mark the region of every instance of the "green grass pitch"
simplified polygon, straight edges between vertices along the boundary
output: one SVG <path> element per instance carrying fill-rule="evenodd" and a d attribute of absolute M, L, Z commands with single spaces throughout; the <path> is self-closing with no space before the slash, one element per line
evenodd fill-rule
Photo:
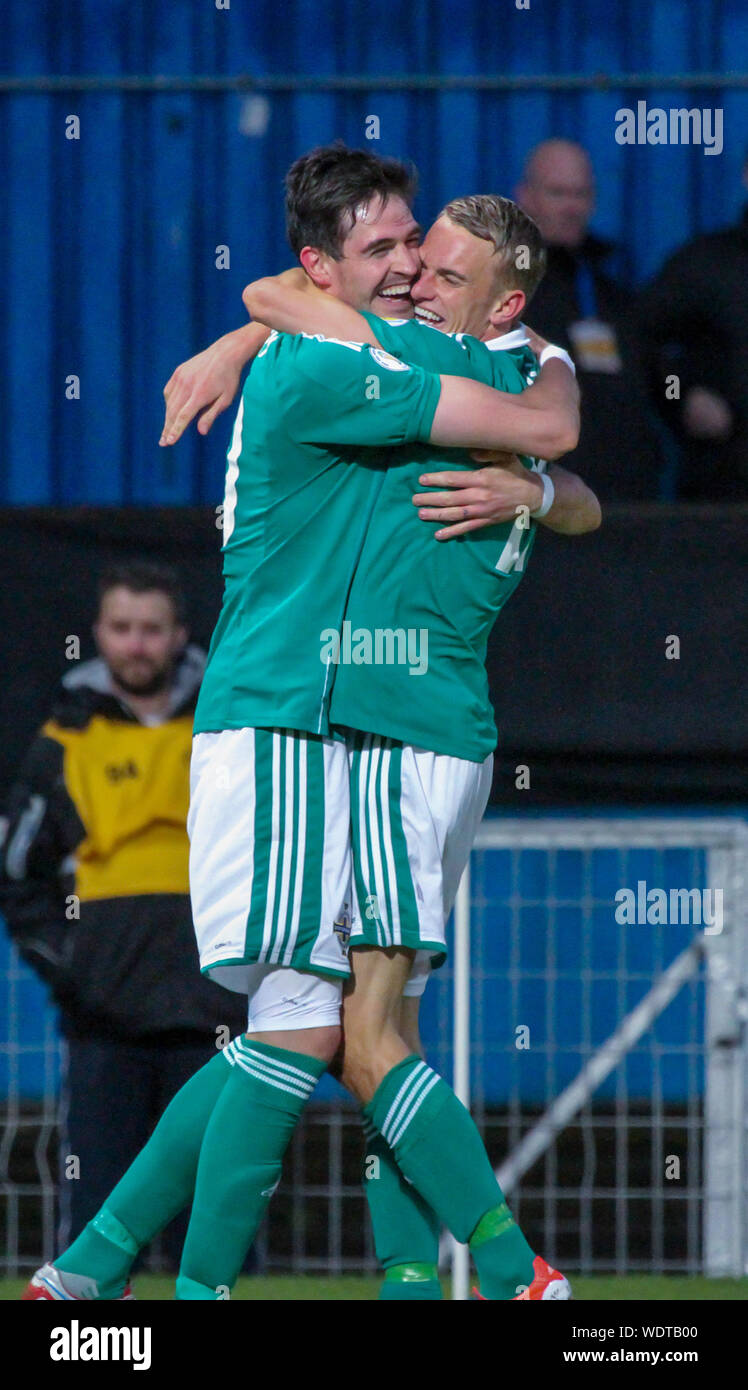
<path fill-rule="evenodd" d="M 748 1301 L 748 1279 L 708 1279 L 696 1277 L 634 1275 L 618 1277 L 613 1276 L 571 1277 L 575 1299 L 595 1301 L 672 1301 L 685 1300 Z M 233 1294 L 233 1299 L 268 1301 L 364 1301 L 377 1299 L 379 1287 L 378 1279 L 347 1276 L 334 1278 L 311 1276 L 266 1276 L 240 1279 Z M 174 1279 L 162 1276 L 139 1275 L 134 1282 L 137 1301 L 168 1301 L 174 1298 Z M 0 1300 L 17 1300 L 26 1284 L 26 1279 L 5 1279 L 0 1282 Z M 449 1286 L 444 1281 L 445 1297 Z"/>

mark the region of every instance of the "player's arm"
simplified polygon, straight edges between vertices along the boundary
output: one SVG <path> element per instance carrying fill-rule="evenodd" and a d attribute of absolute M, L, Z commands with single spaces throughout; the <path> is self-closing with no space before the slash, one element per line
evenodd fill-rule
<path fill-rule="evenodd" d="M 578 393 L 572 371 L 555 357 L 543 366 L 538 383 L 520 395 L 500 391 L 467 378 L 441 375 L 401 361 L 384 351 L 374 357 L 375 348 L 350 341 L 298 336 L 285 338 L 292 356 L 277 402 L 288 421 L 289 433 L 300 442 L 323 445 L 341 444 L 379 447 L 415 441 L 430 441 L 442 446 L 475 449 L 505 449 L 551 460 L 575 446 L 578 436 Z"/>
<path fill-rule="evenodd" d="M 228 408 L 237 393 L 243 369 L 256 355 L 269 335 L 270 329 L 261 323 L 251 323 L 223 336 L 204 350 L 178 366 L 163 390 L 166 406 L 164 426 L 159 443 L 165 446 L 176 442 L 193 419 L 201 411 L 197 427 L 200 434 L 207 434 L 218 414 Z"/>
<path fill-rule="evenodd" d="M 554 500 L 547 514 L 539 519 L 541 524 L 560 534 L 573 535 L 584 534 L 598 529 L 603 518 L 600 503 L 596 495 L 580 476 L 556 463 L 550 463 L 547 472 L 554 485 Z"/>
<path fill-rule="evenodd" d="M 198 432 L 207 434 L 217 416 L 231 404 L 238 390 L 243 369 L 256 355 L 272 329 L 280 332 L 322 334 L 327 337 L 379 345 L 366 318 L 340 300 L 316 288 L 301 267 L 295 267 L 275 277 L 263 277 L 247 286 L 241 297 L 254 322 L 223 336 L 177 368 L 164 389 L 166 412 L 160 445 L 170 445 L 176 442 L 199 411 Z"/>
<path fill-rule="evenodd" d="M 362 314 L 336 297 L 316 287 L 301 267 L 294 267 L 277 276 L 263 278 L 249 284 L 243 292 L 242 299 L 252 319 L 258 321 L 279 332 L 321 334 L 326 337 L 378 346 L 379 342 L 369 324 Z"/>
<path fill-rule="evenodd" d="M 520 395 L 501 392 L 465 377 L 440 376 L 441 392 L 429 439 L 440 446 L 473 449 L 497 449 L 553 460 L 575 448 L 579 438 L 579 394 L 574 374 L 559 358 L 552 358 L 543 365 L 536 383 Z"/>
<path fill-rule="evenodd" d="M 422 520 L 440 524 L 443 528 L 435 533 L 435 540 L 446 540 L 488 526 L 514 521 L 525 507 L 531 515 L 545 503 L 543 474 L 527 469 L 513 456 L 501 464 L 497 461 L 474 471 L 444 471 L 422 475 L 419 481 L 425 487 L 450 490 L 418 493 L 411 498 Z M 601 521 L 601 510 L 597 497 L 578 475 L 554 463 L 545 471 L 555 487 L 549 511 L 538 518 L 539 524 L 562 534 L 578 535 L 597 529 Z"/>

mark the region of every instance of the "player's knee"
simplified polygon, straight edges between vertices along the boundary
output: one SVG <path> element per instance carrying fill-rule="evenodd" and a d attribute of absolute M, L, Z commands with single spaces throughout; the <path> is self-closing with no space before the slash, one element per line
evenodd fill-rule
<path fill-rule="evenodd" d="M 265 1029 L 247 1032 L 246 1036 L 249 1041 L 259 1041 L 286 1051 L 296 1052 L 312 1057 L 329 1065 L 339 1052 L 342 1040 L 342 1028 L 336 1024 L 327 1026 L 284 1030 Z"/>
<path fill-rule="evenodd" d="M 404 998 L 402 1002 L 399 1027 L 400 1035 L 410 1052 L 423 1056 L 424 1052 L 419 1029 L 419 1017 L 420 997 Z"/>
<path fill-rule="evenodd" d="M 357 962 L 353 978 L 346 986 L 343 996 L 342 1016 L 346 1039 L 350 1038 L 363 1047 L 376 1048 L 381 1038 L 389 1032 L 398 1031 L 400 1016 L 402 987 L 393 987 L 393 980 L 386 970 L 380 970 L 379 974 L 372 970 L 363 971 Z M 387 966 L 387 961 L 375 962 Z"/>
<path fill-rule="evenodd" d="M 399 1034 L 389 1021 L 376 1016 L 357 1015 L 345 1020 L 341 1081 L 361 1103 L 368 1103 L 386 1073 L 407 1051 Z"/>
<path fill-rule="evenodd" d="M 346 1045 L 341 1061 L 341 1069 L 339 1078 L 342 1084 L 362 1104 L 367 1104 L 376 1089 L 377 1082 L 372 1058 L 356 1048 L 350 1048 Z"/>
<path fill-rule="evenodd" d="M 377 1050 L 379 1035 L 377 1031 L 368 1031 L 362 1027 L 357 1027 L 357 1019 L 345 1020 L 343 1045 L 337 1057 L 340 1081 L 359 1101 L 363 1101 L 365 1094 L 369 1089 L 372 1060 Z"/>
<path fill-rule="evenodd" d="M 364 1058 L 375 1054 L 379 1049 L 387 1033 L 393 1031 L 394 1025 L 387 1013 L 382 1010 L 380 1002 L 372 998 L 358 1001 L 345 1000 L 343 1010 L 343 1022 L 345 1037 L 345 1052 L 353 1059 Z"/>

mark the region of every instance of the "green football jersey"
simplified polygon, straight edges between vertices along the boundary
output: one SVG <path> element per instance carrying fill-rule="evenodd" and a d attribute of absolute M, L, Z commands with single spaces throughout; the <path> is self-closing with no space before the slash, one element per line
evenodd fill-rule
<path fill-rule="evenodd" d="M 245 727 L 286 727 L 318 734 L 329 733 L 328 709 L 334 666 L 324 652 L 323 633 L 342 626 L 348 590 L 391 447 L 428 437 L 440 394 L 438 377 L 363 345 L 308 336 L 272 335 L 253 364 L 243 391 L 228 457 L 224 511 L 224 595 L 195 714 L 195 732 Z"/>
<path fill-rule="evenodd" d="M 386 473 L 375 502 L 347 604 L 329 715 L 334 724 L 378 734 L 469 760 L 481 761 L 495 748 L 497 737 L 485 666 L 488 635 L 498 615 L 522 578 L 537 528 L 525 511 L 516 521 L 478 530 L 442 543 L 434 539 L 435 526 L 420 519 L 411 495 L 425 490 L 418 481 L 422 472 L 477 467 L 465 451 L 440 449 L 428 443 L 401 449 Z M 521 392 L 537 376 L 537 359 L 523 343 L 523 333 L 505 334 L 506 348 L 492 348 L 466 335 L 449 336 L 414 320 L 388 322 L 366 315 L 385 350 L 435 373 L 468 376 L 507 392 Z M 534 460 L 522 459 L 526 467 L 538 467 Z"/>

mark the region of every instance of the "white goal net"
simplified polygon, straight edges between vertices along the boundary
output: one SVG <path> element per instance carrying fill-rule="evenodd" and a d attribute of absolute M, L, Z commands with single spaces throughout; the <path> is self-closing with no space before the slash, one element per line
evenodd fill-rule
<path fill-rule="evenodd" d="M 647 1271 L 741 1275 L 748 1269 L 748 1169 L 745 1144 L 748 1055 L 745 1026 L 748 997 L 748 827 L 737 818 L 555 817 L 486 820 L 481 827 L 456 908 L 454 1073 L 456 1087 L 473 1109 L 491 1153 L 501 1155 L 496 1172 L 518 1218 L 551 1262 L 582 1273 Z M 456 1293 L 464 1298 L 468 1279 L 465 1252 L 454 1251 Z"/>

